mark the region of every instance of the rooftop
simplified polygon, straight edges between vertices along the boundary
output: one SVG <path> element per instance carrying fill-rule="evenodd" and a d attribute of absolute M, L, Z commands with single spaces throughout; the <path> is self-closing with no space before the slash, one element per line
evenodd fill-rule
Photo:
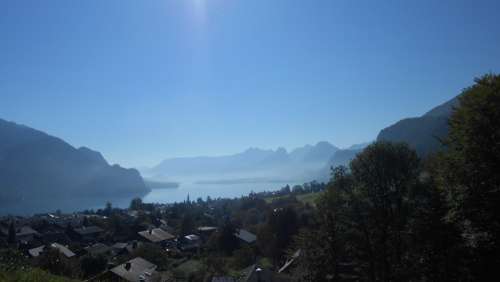
<path fill-rule="evenodd" d="M 161 242 L 168 240 L 172 240 L 176 237 L 160 228 L 153 228 L 155 229 L 145 230 L 137 233 L 141 236 L 150 241 L 154 243 Z"/>
<path fill-rule="evenodd" d="M 248 243 L 252 243 L 256 241 L 257 237 L 252 233 L 244 229 L 239 229 L 237 233 L 235 233 L 235 236 L 244 241 Z"/>
<path fill-rule="evenodd" d="M 137 257 L 133 259 L 110 270 L 111 272 L 125 280 L 133 282 L 146 281 L 151 281 L 150 278 L 154 272 L 157 266 L 150 262 L 140 257 Z"/>
<path fill-rule="evenodd" d="M 85 227 L 86 226 L 79 228 L 75 228 L 74 231 L 79 234 L 82 235 L 88 235 L 92 234 L 99 233 L 103 232 L 104 230 L 97 226 L 91 226 Z"/>

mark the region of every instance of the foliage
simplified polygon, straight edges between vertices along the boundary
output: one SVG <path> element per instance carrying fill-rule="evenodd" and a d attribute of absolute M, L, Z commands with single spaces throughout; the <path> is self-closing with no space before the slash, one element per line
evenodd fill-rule
<path fill-rule="evenodd" d="M 474 85 L 464 90 L 460 98 L 460 106 L 455 110 L 450 119 L 450 132 L 447 140 L 448 150 L 442 160 L 441 183 L 447 193 L 450 210 L 448 214 L 449 219 L 460 225 L 476 259 L 471 265 L 476 279 L 484 280 L 498 273 L 497 267 L 500 263 L 500 175 L 498 170 L 500 163 L 500 76 L 490 74 L 477 79 Z"/>
<path fill-rule="evenodd" d="M 103 256 L 99 256 L 95 257 L 87 255 L 82 258 L 80 262 L 82 271 L 84 276 L 86 277 L 90 277 L 95 275 L 105 270 L 106 269 L 107 261 L 105 257 Z"/>
<path fill-rule="evenodd" d="M 16 243 L 16 232 L 15 228 L 14 223 L 12 220 L 9 226 L 8 235 L 8 239 L 7 239 L 9 244 L 13 244 Z"/>

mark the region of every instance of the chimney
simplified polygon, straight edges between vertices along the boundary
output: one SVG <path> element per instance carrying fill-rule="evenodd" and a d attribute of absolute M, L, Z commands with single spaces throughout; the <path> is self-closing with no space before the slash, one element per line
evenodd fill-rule
<path fill-rule="evenodd" d="M 124 267 L 127 271 L 129 271 L 131 267 L 131 263 L 129 262 L 127 262 Z"/>

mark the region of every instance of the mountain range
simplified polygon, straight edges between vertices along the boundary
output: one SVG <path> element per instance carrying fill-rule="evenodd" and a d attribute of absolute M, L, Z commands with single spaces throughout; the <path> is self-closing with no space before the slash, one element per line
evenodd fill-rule
<path fill-rule="evenodd" d="M 109 165 L 100 153 L 85 147 L 75 148 L 61 139 L 49 135 L 43 132 L 18 124 L 0 119 L 0 203 L 20 201 L 25 201 L 71 197 L 103 197 L 108 199 L 120 195 L 130 195 L 146 193 L 148 189 L 145 185 L 141 176 L 137 170 L 123 168 L 118 165 Z"/>
<path fill-rule="evenodd" d="M 459 105 L 459 98 L 458 96 L 432 109 L 420 117 L 410 118 L 403 119 L 392 125 L 380 131 L 377 138 L 378 141 L 405 142 L 411 147 L 416 150 L 419 155 L 423 157 L 440 150 L 445 149 L 442 142 L 448 133 L 448 120 L 452 113 L 454 108 Z"/>
<path fill-rule="evenodd" d="M 212 157 L 191 157 L 166 159 L 156 166 L 149 169 L 142 170 L 142 174 L 154 179 L 167 180 L 175 180 L 196 177 L 195 181 L 204 182 L 218 180 L 223 180 L 239 178 L 244 178 L 246 182 L 253 177 L 260 179 L 258 180 L 267 179 L 270 181 L 275 181 L 277 177 L 283 179 L 288 179 L 292 178 L 302 180 L 304 173 L 317 168 L 323 166 L 326 162 L 339 148 L 323 140 L 315 145 L 307 145 L 295 149 L 289 152 L 285 149 L 281 147 L 275 150 L 268 150 L 256 148 L 249 148 L 243 152 L 231 155 Z"/>
<path fill-rule="evenodd" d="M 22 201 L 82 197 L 96 197 L 108 200 L 120 196 L 145 194 L 150 190 L 145 184 L 141 175 L 136 169 L 126 169 L 116 165 L 110 165 L 100 153 L 85 147 L 77 148 L 58 138 L 29 127 L 0 119 L 0 203 L 15 203 Z M 284 182 L 297 183 L 314 180 L 328 180 L 331 166 L 346 165 L 370 143 L 364 143 L 341 149 L 325 141 L 312 145 L 307 145 L 288 151 L 282 147 L 272 150 L 250 148 L 238 154 L 214 157 L 194 157 L 166 159 L 156 166 L 140 170 L 142 174 L 153 180 L 178 182 L 187 179 L 203 184 L 223 184 L 267 182 L 271 183 Z M 448 134 L 448 119 L 459 102 L 460 98 L 456 97 L 432 109 L 419 117 L 405 118 L 381 130 L 376 139 L 395 142 L 406 142 L 422 157 L 445 148 L 441 141 Z"/>
<path fill-rule="evenodd" d="M 430 154 L 445 149 L 442 141 L 446 138 L 449 129 L 448 124 L 448 120 L 452 113 L 454 108 L 459 105 L 459 95 L 446 102 L 432 109 L 420 117 L 406 118 L 399 121 L 381 130 L 376 139 L 378 141 L 401 142 L 406 143 L 417 152 L 420 157 L 425 157 Z M 316 178 L 320 180 L 327 181 L 330 176 L 330 171 L 332 167 L 336 167 L 341 165 L 347 166 L 354 157 L 366 147 L 370 143 L 362 143 L 364 144 L 354 145 L 347 149 L 343 150 L 338 150 L 330 159 L 324 168 L 318 174 Z"/>

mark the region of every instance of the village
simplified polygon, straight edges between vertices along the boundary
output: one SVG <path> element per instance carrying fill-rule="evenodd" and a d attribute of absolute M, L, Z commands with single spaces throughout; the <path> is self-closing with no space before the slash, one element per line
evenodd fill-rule
<path fill-rule="evenodd" d="M 279 249 L 278 245 L 284 248 L 289 246 L 290 241 L 283 245 L 267 224 L 277 224 L 268 218 L 274 214 L 287 213 L 293 208 L 292 217 L 279 216 L 286 221 L 291 220 L 296 229 L 287 231 L 286 240 L 296 233 L 299 225 L 307 224 L 307 214 L 312 212 L 312 203 L 299 200 L 304 191 L 296 189 L 295 194 L 288 187 L 270 194 L 252 195 L 238 199 L 199 200 L 173 204 L 145 204 L 138 198 L 133 200 L 127 209 L 113 208 L 109 202 L 104 209 L 70 213 L 55 212 L 34 215 L 29 217 L 9 216 L 0 219 L 0 247 L 2 251 L 0 265 L 9 266 L 9 260 L 19 256 L 23 263 L 14 260 L 11 264 L 40 268 L 57 275 L 87 281 L 208 281 L 219 282 L 242 281 L 292 281 L 289 271 L 294 265 L 294 261 L 300 254 L 300 250 Z M 319 192 L 324 186 L 316 185 L 314 192 Z M 296 211 L 302 215 L 297 217 Z"/>

